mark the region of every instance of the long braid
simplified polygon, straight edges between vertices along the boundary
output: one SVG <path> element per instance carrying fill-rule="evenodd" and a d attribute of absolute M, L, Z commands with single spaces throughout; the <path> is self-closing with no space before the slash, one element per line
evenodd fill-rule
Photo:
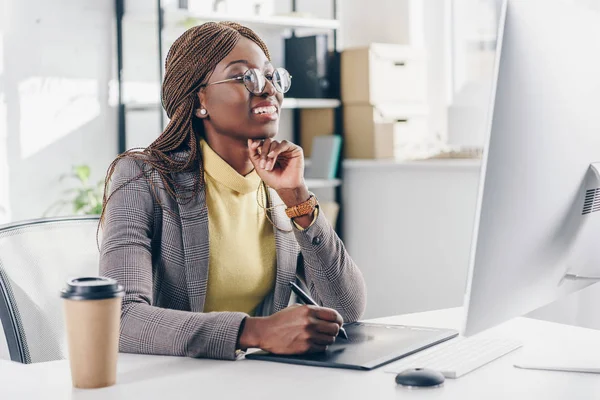
<path fill-rule="evenodd" d="M 109 166 L 105 183 L 102 214 L 100 220 L 102 224 L 107 203 L 115 192 L 132 181 L 144 177 L 150 182 L 152 195 L 159 202 L 154 183 L 150 176 L 151 171 L 157 172 L 165 189 L 171 197 L 182 204 L 192 200 L 204 186 L 201 155 L 199 151 L 197 135 L 203 135 L 202 124 L 197 124 L 196 132 L 193 127 L 194 111 L 198 104 L 197 92 L 202 84 L 206 83 L 218 63 L 231 52 L 241 37 L 245 37 L 256 43 L 270 60 L 270 55 L 265 44 L 251 29 L 233 22 L 209 22 L 198 26 L 190 28 L 175 41 L 167 54 L 161 100 L 170 121 L 161 135 L 146 148 L 138 148 L 130 149 L 119 155 Z M 113 190 L 111 195 L 107 197 L 109 181 L 119 160 L 126 157 L 141 160 L 146 165 L 150 167 Z M 197 171 L 194 175 L 194 183 L 189 187 L 183 187 L 174 180 L 173 173 Z M 186 158 L 174 158 L 173 152 L 186 151 Z"/>

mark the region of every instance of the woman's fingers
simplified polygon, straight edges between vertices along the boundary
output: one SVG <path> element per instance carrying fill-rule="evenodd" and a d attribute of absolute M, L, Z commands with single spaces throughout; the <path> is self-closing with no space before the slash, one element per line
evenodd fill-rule
<path fill-rule="evenodd" d="M 265 155 L 267 161 L 266 161 L 264 169 L 271 171 L 276 163 L 277 157 L 280 152 L 281 146 L 282 148 L 282 143 L 275 141 L 273 141 L 270 147 L 269 152 Z"/>
<path fill-rule="evenodd" d="M 340 314 L 334 309 L 323 307 L 309 306 L 311 309 L 315 317 L 321 320 L 326 321 L 337 323 L 339 326 L 343 326 L 343 320 Z"/>
<path fill-rule="evenodd" d="M 250 139 L 248 139 L 248 143 L 249 155 L 251 161 L 256 169 L 258 166 L 260 162 L 261 157 L 259 151 L 259 147 L 261 143 L 260 141 L 254 141 Z"/>
<path fill-rule="evenodd" d="M 261 155 L 260 166 L 263 170 L 264 169 L 266 168 L 267 160 L 267 156 L 270 151 L 271 144 L 273 143 L 273 139 L 268 138 L 266 139 L 265 139 L 261 147 Z"/>
<path fill-rule="evenodd" d="M 271 139 L 267 139 L 263 141 L 257 141 L 249 139 L 248 144 L 250 154 L 250 158 L 255 168 L 258 168 L 269 171 L 273 170 L 280 155 L 289 151 L 294 151 L 297 146 L 286 140 L 280 142 Z"/>
<path fill-rule="evenodd" d="M 306 352 L 311 353 L 316 353 L 325 352 L 327 349 L 327 347 L 328 346 L 315 344 L 311 344 L 308 351 Z"/>
<path fill-rule="evenodd" d="M 275 142 L 271 146 L 270 151 L 267 155 L 268 163 L 267 161 L 266 168 L 268 171 L 272 170 L 275 165 L 277 160 L 282 153 L 285 153 L 294 149 L 294 145 L 286 140 L 280 142 Z"/>
<path fill-rule="evenodd" d="M 336 339 L 335 336 L 319 333 L 314 333 L 311 335 L 310 342 L 313 344 L 324 346 L 326 346 L 330 345 L 334 343 Z"/>

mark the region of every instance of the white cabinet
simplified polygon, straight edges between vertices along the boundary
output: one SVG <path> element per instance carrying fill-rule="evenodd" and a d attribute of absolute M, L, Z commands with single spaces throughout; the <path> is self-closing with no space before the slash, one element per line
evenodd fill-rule
<path fill-rule="evenodd" d="M 344 165 L 343 206 L 344 212 L 343 225 L 344 241 L 349 253 L 364 275 L 367 286 L 367 309 L 365 318 L 371 318 L 459 306 L 462 302 L 467 273 L 471 233 L 473 224 L 479 174 L 479 162 L 474 160 L 400 162 L 377 160 L 345 160 Z"/>

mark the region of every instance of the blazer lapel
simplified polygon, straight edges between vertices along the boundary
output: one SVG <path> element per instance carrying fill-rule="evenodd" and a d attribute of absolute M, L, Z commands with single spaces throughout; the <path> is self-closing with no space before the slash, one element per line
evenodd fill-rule
<path fill-rule="evenodd" d="M 197 195 L 191 199 L 178 203 L 181 221 L 182 237 L 186 278 L 190 307 L 192 312 L 203 312 L 207 288 L 209 265 L 209 237 L 208 212 L 204 188 L 202 187 Z M 184 187 L 192 187 L 195 178 L 194 174 L 200 172 L 185 172 L 176 174 L 175 181 Z M 183 193 L 181 188 L 175 186 L 175 192 L 188 198 L 190 193 Z"/>
<path fill-rule="evenodd" d="M 296 273 L 298 257 L 300 250 L 299 246 L 293 234 L 291 221 L 285 213 L 285 206 L 275 191 L 269 188 L 269 202 L 273 211 L 269 214 L 276 227 L 274 228 L 277 259 L 277 268 L 273 302 L 273 312 L 277 312 L 287 307 L 289 303 L 291 294 L 291 290 L 288 283 L 296 280 Z"/>

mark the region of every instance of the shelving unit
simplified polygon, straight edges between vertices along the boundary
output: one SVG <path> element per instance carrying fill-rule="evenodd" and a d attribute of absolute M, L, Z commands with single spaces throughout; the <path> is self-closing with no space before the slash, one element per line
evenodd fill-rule
<path fill-rule="evenodd" d="M 197 13 L 181 9 L 172 10 L 163 10 L 163 21 L 164 27 L 171 27 L 189 25 L 190 23 L 197 24 L 210 21 L 218 22 L 223 21 L 235 21 L 241 24 L 252 28 L 281 30 L 282 29 L 297 29 L 306 28 L 327 30 L 338 29 L 340 25 L 339 21 L 334 19 L 308 18 L 289 16 L 265 16 L 239 15 L 226 13 Z M 126 17 L 126 20 L 133 20 L 144 23 L 158 23 L 156 14 L 139 14 L 131 17 Z"/>
<path fill-rule="evenodd" d="M 293 35 L 295 30 L 307 28 L 312 32 L 316 30 L 333 31 L 334 47 L 337 48 L 337 30 L 340 26 L 340 22 L 337 18 L 337 0 L 333 0 L 333 9 L 334 19 L 314 18 L 306 18 L 295 16 L 265 16 L 241 15 L 218 13 L 198 13 L 183 9 L 163 9 L 161 0 L 156 0 L 156 8 L 154 13 L 142 12 L 125 13 L 125 0 L 115 0 L 117 27 L 117 65 L 119 116 L 119 152 L 126 151 L 126 131 L 125 114 L 130 111 L 138 112 L 149 110 L 161 110 L 161 103 L 149 101 L 147 102 L 125 103 L 122 93 L 123 82 L 122 75 L 123 66 L 122 35 L 122 27 L 124 23 L 136 23 L 156 25 L 158 40 L 158 66 L 160 73 L 160 81 L 162 81 L 164 62 L 164 55 L 163 42 L 172 40 L 173 31 L 178 31 L 177 36 L 191 26 L 208 21 L 220 21 L 233 20 L 257 30 L 272 30 L 289 32 Z M 295 109 L 340 108 L 342 102 L 338 99 L 303 99 L 285 98 L 282 109 Z M 293 140 L 299 143 L 299 113 L 294 111 L 294 131 Z M 340 135 L 341 118 L 336 117 L 336 133 Z M 292 15 L 296 10 L 296 1 L 292 0 Z M 164 125 L 164 116 L 161 112 L 160 119 L 161 125 Z"/>
<path fill-rule="evenodd" d="M 129 111 L 141 111 L 156 110 L 160 110 L 163 106 L 159 103 L 129 103 L 127 104 L 126 105 L 126 110 Z"/>
<path fill-rule="evenodd" d="M 312 190 L 313 189 L 332 188 L 340 186 L 342 183 L 341 179 L 305 179 L 305 182 L 308 187 Z"/>
<path fill-rule="evenodd" d="M 338 99 L 304 99 L 288 98 L 284 98 L 282 109 L 305 109 L 328 108 L 337 108 L 341 106 L 341 101 Z"/>
<path fill-rule="evenodd" d="M 340 107 L 341 103 L 339 99 L 307 99 L 285 98 L 281 109 L 306 109 L 329 108 L 335 108 Z M 129 111 L 134 111 L 157 110 L 161 109 L 162 105 L 159 103 L 128 103 L 125 108 Z"/>
<path fill-rule="evenodd" d="M 130 112 L 140 113 L 148 111 L 159 112 L 161 131 L 164 124 L 164 116 L 161 103 L 154 98 L 146 101 L 142 98 L 135 102 L 125 103 L 123 93 L 123 24 L 138 24 L 156 26 L 158 58 L 157 67 L 159 71 L 159 88 L 164 74 L 164 57 L 169 44 L 185 30 L 193 26 L 209 21 L 235 21 L 259 32 L 281 32 L 281 36 L 295 35 L 297 30 L 308 31 L 312 34 L 323 31 L 333 33 L 333 48 L 337 50 L 337 31 L 341 25 L 337 17 L 338 11 L 337 0 L 332 0 L 333 12 L 333 19 L 315 18 L 305 18 L 297 15 L 296 0 L 291 0 L 292 15 L 257 16 L 216 13 L 198 13 L 183 9 L 164 9 L 161 0 L 156 0 L 154 12 L 125 12 L 125 0 L 115 0 L 117 36 L 118 120 L 119 152 L 125 151 L 127 145 L 126 114 Z M 292 113 L 292 140 L 302 146 L 300 134 L 300 113 L 302 109 L 335 109 L 335 134 L 342 135 L 341 99 L 310 99 L 284 98 L 282 109 Z M 335 193 L 334 198 L 337 203 L 341 203 L 342 170 L 340 157 L 337 179 L 306 179 L 308 189 L 333 189 Z M 337 218 L 338 233 L 341 235 L 341 211 Z"/>

